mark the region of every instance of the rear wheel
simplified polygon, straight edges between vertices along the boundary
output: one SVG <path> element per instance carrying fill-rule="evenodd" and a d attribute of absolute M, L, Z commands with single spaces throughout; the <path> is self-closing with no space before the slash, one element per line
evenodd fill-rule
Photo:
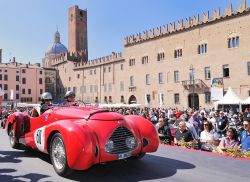
<path fill-rule="evenodd" d="M 67 160 L 66 152 L 64 142 L 61 134 L 60 133 L 56 133 L 52 138 L 50 145 L 50 155 L 51 161 L 55 170 L 58 174 L 62 176 L 66 176 L 72 173 L 72 169 L 70 169 L 68 165 Z"/>
<path fill-rule="evenodd" d="M 13 126 L 11 126 L 9 132 L 9 139 L 11 147 L 15 149 L 19 149 L 20 145 L 15 137 Z"/>

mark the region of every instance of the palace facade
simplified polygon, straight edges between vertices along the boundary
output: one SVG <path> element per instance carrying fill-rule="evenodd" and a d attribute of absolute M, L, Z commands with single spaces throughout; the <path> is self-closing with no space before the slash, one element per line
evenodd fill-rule
<path fill-rule="evenodd" d="M 45 69 L 55 70 L 56 75 L 54 81 L 56 97 L 63 98 L 64 93 L 68 90 L 74 90 L 76 94 L 77 99 L 92 103 L 139 103 L 143 106 L 158 107 L 210 107 L 214 105 L 211 99 L 210 87 L 212 78 L 223 78 L 224 92 L 230 87 L 243 99 L 247 98 L 250 94 L 250 47 L 249 49 L 250 36 L 249 32 L 250 26 L 250 9 L 246 7 L 246 1 L 243 0 L 234 11 L 231 6 L 225 8 L 224 14 L 221 14 L 220 8 L 212 13 L 208 12 L 176 22 L 174 22 L 146 31 L 125 37 L 124 42 L 124 53 L 112 53 L 111 55 L 88 61 L 87 31 L 87 11 L 80 9 L 76 6 L 69 8 L 68 25 L 69 23 L 69 41 L 68 50 L 59 53 L 47 52 L 44 61 Z"/>

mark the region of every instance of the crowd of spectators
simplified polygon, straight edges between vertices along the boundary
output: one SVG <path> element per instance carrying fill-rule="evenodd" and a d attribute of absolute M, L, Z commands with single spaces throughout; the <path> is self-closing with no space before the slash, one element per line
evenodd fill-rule
<path fill-rule="evenodd" d="M 167 109 L 161 108 L 108 108 L 112 111 L 117 112 L 123 115 L 139 115 L 152 122 L 155 126 L 162 142 L 171 145 L 175 145 L 190 144 L 193 148 L 211 151 L 215 149 L 224 151 L 230 148 L 237 148 L 250 151 L 250 108 L 246 108 L 243 112 L 236 112 L 232 110 L 222 111 L 211 109 L 199 108 L 201 109 L 194 110 L 190 108 L 188 109 L 168 108 Z M 15 111 L 8 108 L 2 108 L 0 111 L 0 119 L 7 119 L 9 114 Z M 18 111 L 22 111 L 26 110 L 29 111 L 33 108 L 19 108 Z"/>
<path fill-rule="evenodd" d="M 201 108 L 196 110 L 189 109 L 167 108 L 169 109 L 157 108 L 142 108 L 144 109 L 136 108 L 110 108 L 111 111 L 115 111 L 120 113 L 124 115 L 139 115 L 147 119 L 153 123 L 158 131 L 160 139 L 165 143 L 171 145 L 181 145 L 184 143 L 189 143 L 193 148 L 198 149 L 210 151 L 216 150 L 223 151 L 234 148 L 250 151 L 250 108 L 246 108 L 243 112 L 236 112 L 230 109 L 226 111 L 210 109 Z"/>

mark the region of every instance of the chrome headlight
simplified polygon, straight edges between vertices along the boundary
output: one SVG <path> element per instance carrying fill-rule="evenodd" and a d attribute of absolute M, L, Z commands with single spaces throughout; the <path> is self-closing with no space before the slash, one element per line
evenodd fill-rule
<path fill-rule="evenodd" d="M 112 140 L 108 140 L 108 141 L 105 145 L 105 151 L 108 153 L 110 153 L 112 150 L 114 146 L 114 142 Z"/>
<path fill-rule="evenodd" d="M 137 140 L 133 137 L 128 137 L 126 140 L 126 144 L 128 148 L 133 149 L 137 146 Z"/>

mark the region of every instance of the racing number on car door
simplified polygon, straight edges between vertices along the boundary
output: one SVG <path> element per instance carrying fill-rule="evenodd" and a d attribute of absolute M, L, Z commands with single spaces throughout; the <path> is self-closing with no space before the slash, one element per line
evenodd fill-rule
<path fill-rule="evenodd" d="M 41 136 L 42 130 L 39 129 L 37 132 L 36 137 L 36 143 L 41 145 Z"/>
<path fill-rule="evenodd" d="M 45 127 L 44 127 L 37 129 L 34 134 L 34 141 L 38 149 L 39 150 L 43 152 L 44 150 L 45 140 L 44 136 L 45 138 Z"/>

